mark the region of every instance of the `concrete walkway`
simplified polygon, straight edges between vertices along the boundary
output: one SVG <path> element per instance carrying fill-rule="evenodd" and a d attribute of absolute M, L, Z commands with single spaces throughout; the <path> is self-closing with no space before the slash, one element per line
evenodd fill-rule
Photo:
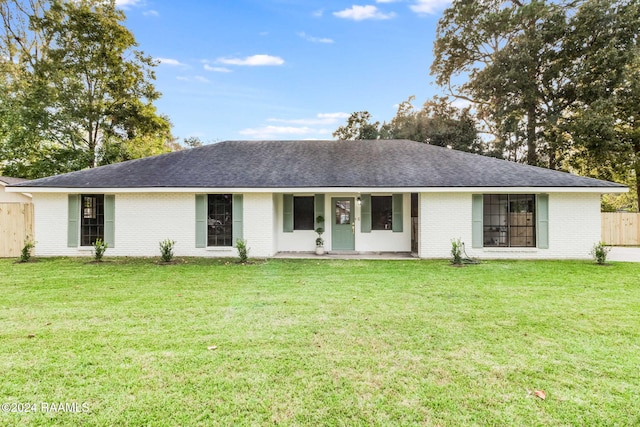
<path fill-rule="evenodd" d="M 640 247 L 612 247 L 607 257 L 607 261 L 612 261 L 635 262 L 640 262 Z"/>
<path fill-rule="evenodd" d="M 413 254 L 406 252 L 399 253 L 391 252 L 364 252 L 360 253 L 348 252 L 328 252 L 323 255 L 317 255 L 313 252 L 279 252 L 272 258 L 289 259 L 331 259 L 384 260 L 415 260 L 419 259 Z M 634 262 L 640 262 L 640 247 L 612 247 L 606 260 L 611 261 Z"/>
<path fill-rule="evenodd" d="M 346 259 L 369 260 L 415 260 L 420 259 L 408 252 L 327 252 L 323 255 L 317 255 L 313 252 L 279 252 L 272 258 L 291 259 Z"/>

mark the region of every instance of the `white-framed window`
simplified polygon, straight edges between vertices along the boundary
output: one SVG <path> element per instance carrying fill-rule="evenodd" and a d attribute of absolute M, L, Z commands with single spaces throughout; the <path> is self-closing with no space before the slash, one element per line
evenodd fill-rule
<path fill-rule="evenodd" d="M 207 246 L 233 246 L 233 198 L 231 194 L 209 194 L 207 198 Z"/>
<path fill-rule="evenodd" d="M 104 241 L 105 237 L 104 230 L 104 195 L 100 194 L 82 194 L 80 202 L 80 246 L 92 246 L 98 238 Z"/>
<path fill-rule="evenodd" d="M 483 247 L 536 247 L 536 196 L 532 194 L 484 194 L 483 199 Z"/>

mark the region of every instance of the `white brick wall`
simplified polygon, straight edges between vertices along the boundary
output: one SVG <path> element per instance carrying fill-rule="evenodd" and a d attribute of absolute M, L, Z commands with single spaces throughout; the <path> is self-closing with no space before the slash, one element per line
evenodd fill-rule
<path fill-rule="evenodd" d="M 67 228 L 68 198 L 66 194 L 34 193 L 32 199 L 34 206 L 34 231 L 36 244 L 34 253 L 38 256 L 51 256 L 55 255 L 66 256 L 74 256 L 79 254 L 75 248 L 67 248 Z"/>
<path fill-rule="evenodd" d="M 451 240 L 455 238 L 461 238 L 470 248 L 471 244 L 471 195 L 464 193 L 460 194 L 454 193 L 419 193 L 419 257 L 424 258 L 448 258 L 451 248 Z"/>
<path fill-rule="evenodd" d="M 419 255 L 423 258 L 449 258 L 452 238 L 462 238 L 469 255 L 483 259 L 496 258 L 590 258 L 589 252 L 594 243 L 600 240 L 600 194 L 554 193 L 549 195 L 549 249 L 525 248 L 471 248 L 471 193 L 421 193 L 419 200 Z M 195 195 L 191 193 L 120 193 L 115 195 L 115 246 L 107 250 L 106 256 L 159 256 L 158 242 L 168 238 L 176 241 L 175 253 L 179 256 L 236 257 L 237 251 L 231 248 L 195 248 Z M 268 193 L 248 193 L 243 198 L 243 219 L 244 237 L 247 241 L 251 257 L 267 257 L 284 250 L 307 251 L 314 249 L 315 233 L 309 231 L 305 234 L 282 233 L 281 197 Z M 36 256 L 91 256 L 91 248 L 67 248 L 67 194 L 51 193 L 34 193 Z M 372 233 L 366 236 L 361 234 L 357 225 L 356 251 L 408 251 L 410 247 L 410 201 L 408 193 L 404 199 L 405 229 L 403 233 Z M 331 195 L 327 195 L 327 207 L 326 218 L 330 218 L 329 208 Z M 325 235 L 330 246 L 330 230 Z"/>
<path fill-rule="evenodd" d="M 195 248 L 195 193 L 120 193 L 115 195 L 115 245 L 107 250 L 106 256 L 159 256 L 159 242 L 167 238 L 176 241 L 175 252 L 176 256 L 233 257 L 237 256 L 237 250 L 233 248 Z M 61 255 L 74 256 L 92 255 L 91 248 L 67 248 L 67 228 L 68 194 L 48 194 L 42 193 L 34 195 L 36 255 L 43 256 Z M 251 249 L 249 255 L 255 257 L 264 257 L 273 255 L 272 229 L 272 197 L 270 193 L 264 194 L 245 194 L 243 200 L 243 221 L 244 237 Z"/>
<path fill-rule="evenodd" d="M 573 259 L 590 258 L 589 252 L 594 244 L 600 240 L 600 195 L 593 193 L 553 193 L 549 195 L 549 249 L 527 248 L 487 248 L 475 249 L 471 247 L 472 231 L 471 219 L 472 209 L 472 193 L 421 193 L 419 204 L 420 225 L 419 255 L 423 258 L 450 258 L 451 239 L 459 238 L 464 242 L 468 256 L 484 259 L 496 258 L 551 259 L 569 258 Z"/>
<path fill-rule="evenodd" d="M 243 221 L 244 231 L 244 237 L 250 250 L 249 257 L 267 257 L 275 254 L 274 250 L 273 223 L 274 210 L 272 193 L 252 193 L 244 195 L 244 217 Z"/>

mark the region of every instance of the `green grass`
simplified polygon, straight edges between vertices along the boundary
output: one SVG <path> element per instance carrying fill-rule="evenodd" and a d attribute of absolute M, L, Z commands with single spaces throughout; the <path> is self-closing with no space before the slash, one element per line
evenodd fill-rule
<path fill-rule="evenodd" d="M 463 268 L 450 267 L 447 261 L 270 260 L 245 266 L 218 260 L 188 259 L 173 265 L 159 265 L 148 259 L 112 259 L 100 265 L 85 259 L 41 259 L 33 263 L 20 264 L 0 259 L 0 403 L 37 403 L 36 413 L 0 413 L 0 425 L 174 426 L 189 425 L 415 425 L 437 426 L 484 425 L 526 426 L 640 425 L 640 263 L 614 263 L 604 267 L 585 261 L 494 261 Z M 42 412 L 39 402 L 87 403 L 87 413 Z M 544 401 L 529 393 L 543 389 L 548 397 Z"/>

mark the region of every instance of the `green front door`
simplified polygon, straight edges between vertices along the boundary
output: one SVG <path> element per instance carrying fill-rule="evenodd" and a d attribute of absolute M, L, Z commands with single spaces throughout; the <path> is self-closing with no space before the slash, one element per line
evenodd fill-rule
<path fill-rule="evenodd" d="M 332 198 L 332 235 L 332 250 L 355 250 L 355 213 L 354 198 L 344 197 Z"/>

